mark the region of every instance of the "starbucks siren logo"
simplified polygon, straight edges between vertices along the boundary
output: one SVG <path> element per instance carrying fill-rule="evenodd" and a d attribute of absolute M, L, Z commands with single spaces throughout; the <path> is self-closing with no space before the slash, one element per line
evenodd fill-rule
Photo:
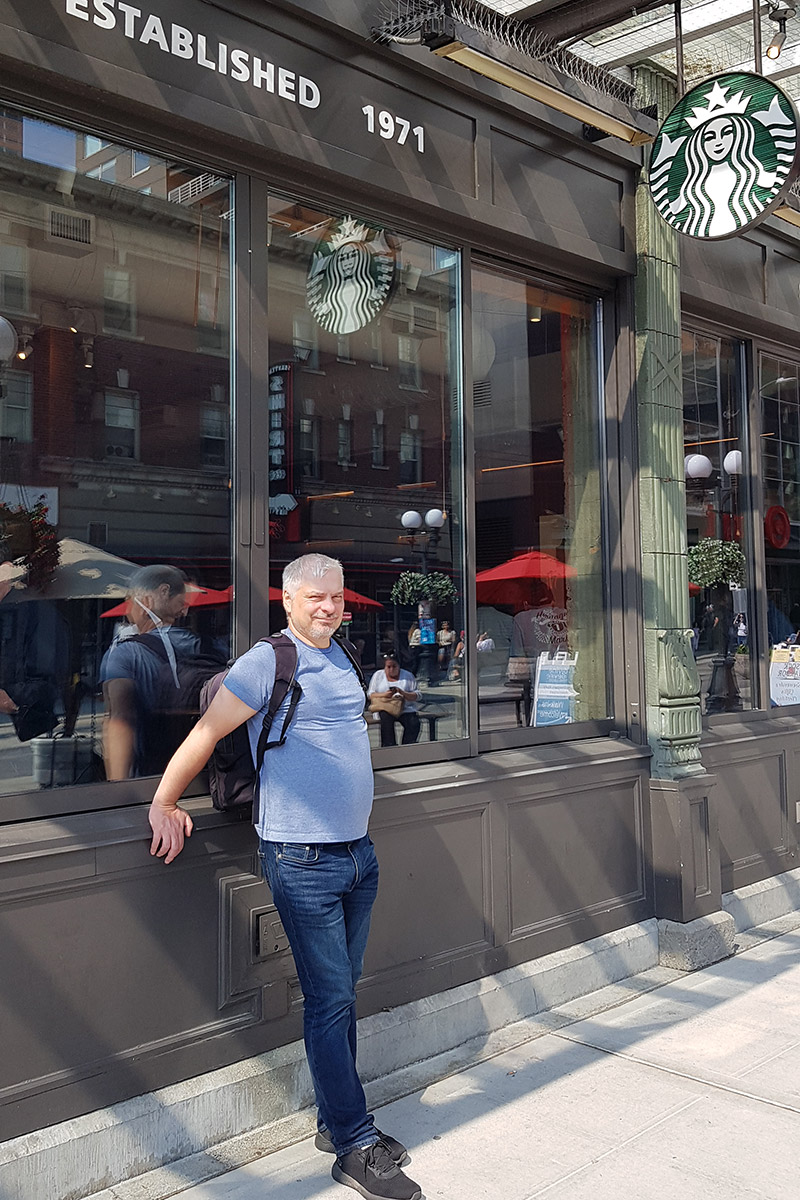
<path fill-rule="evenodd" d="M 731 73 L 708 79 L 687 93 L 665 119 L 653 146 L 649 177 L 650 192 L 661 216 L 678 231 L 694 238 L 713 239 L 731 237 L 762 221 L 777 204 L 794 178 L 798 133 L 797 115 L 791 100 L 768 79 L 748 73 Z"/>
<path fill-rule="evenodd" d="M 322 328 L 337 335 L 351 334 L 369 324 L 383 308 L 390 295 L 395 277 L 395 253 L 384 230 L 369 227 L 349 216 L 331 224 L 312 255 L 307 278 L 307 297 L 311 313 Z"/>

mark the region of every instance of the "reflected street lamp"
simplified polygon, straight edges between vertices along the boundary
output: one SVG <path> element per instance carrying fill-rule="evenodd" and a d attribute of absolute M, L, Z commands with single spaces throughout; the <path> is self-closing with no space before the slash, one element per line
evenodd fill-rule
<path fill-rule="evenodd" d="M 426 512 L 424 516 L 415 510 L 409 510 L 403 513 L 400 519 L 402 526 L 410 533 L 410 542 L 412 549 L 417 549 L 421 557 L 421 571 L 423 575 L 427 575 L 428 555 L 435 552 L 438 545 L 440 532 L 446 521 L 446 514 L 438 508 L 432 508 Z M 420 537 L 425 539 L 420 541 L 417 547 L 417 541 Z"/>

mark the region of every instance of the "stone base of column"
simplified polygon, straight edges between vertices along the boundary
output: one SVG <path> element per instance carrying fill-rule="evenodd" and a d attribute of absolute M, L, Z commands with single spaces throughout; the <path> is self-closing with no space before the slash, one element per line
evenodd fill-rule
<path fill-rule="evenodd" d="M 715 810 L 708 800 L 716 777 L 705 774 L 677 779 L 650 779 L 650 790 L 655 898 L 655 915 L 662 919 L 687 924 L 721 910 L 721 882 L 718 833 Z"/>
<path fill-rule="evenodd" d="M 672 969 L 684 971 L 694 971 L 734 955 L 735 922 L 731 916 L 722 912 L 716 912 L 685 924 L 665 919 L 658 920 L 659 956 L 659 965 Z"/>

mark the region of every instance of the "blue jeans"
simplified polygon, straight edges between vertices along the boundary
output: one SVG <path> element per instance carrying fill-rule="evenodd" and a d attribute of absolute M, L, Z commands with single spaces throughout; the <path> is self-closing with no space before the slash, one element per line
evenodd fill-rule
<path fill-rule="evenodd" d="M 377 1139 L 373 1118 L 367 1111 L 363 1088 L 356 1069 L 356 1009 L 355 986 L 361 974 L 371 915 L 378 884 L 378 864 L 370 837 L 366 836 L 351 843 L 295 844 L 260 841 L 259 859 L 292 950 L 304 999 L 304 1041 L 321 1122 L 327 1127 L 338 1155 L 373 1144 Z"/>

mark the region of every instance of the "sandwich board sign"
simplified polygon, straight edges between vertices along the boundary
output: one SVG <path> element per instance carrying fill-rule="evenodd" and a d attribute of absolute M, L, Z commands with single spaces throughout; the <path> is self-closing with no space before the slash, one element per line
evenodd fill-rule
<path fill-rule="evenodd" d="M 551 655 L 541 654 L 537 661 L 534 688 L 534 696 L 530 720 L 530 726 L 539 726 L 562 725 L 574 722 L 574 701 L 578 694 L 573 685 L 574 676 L 578 654 L 571 655 L 564 650 Z"/>

